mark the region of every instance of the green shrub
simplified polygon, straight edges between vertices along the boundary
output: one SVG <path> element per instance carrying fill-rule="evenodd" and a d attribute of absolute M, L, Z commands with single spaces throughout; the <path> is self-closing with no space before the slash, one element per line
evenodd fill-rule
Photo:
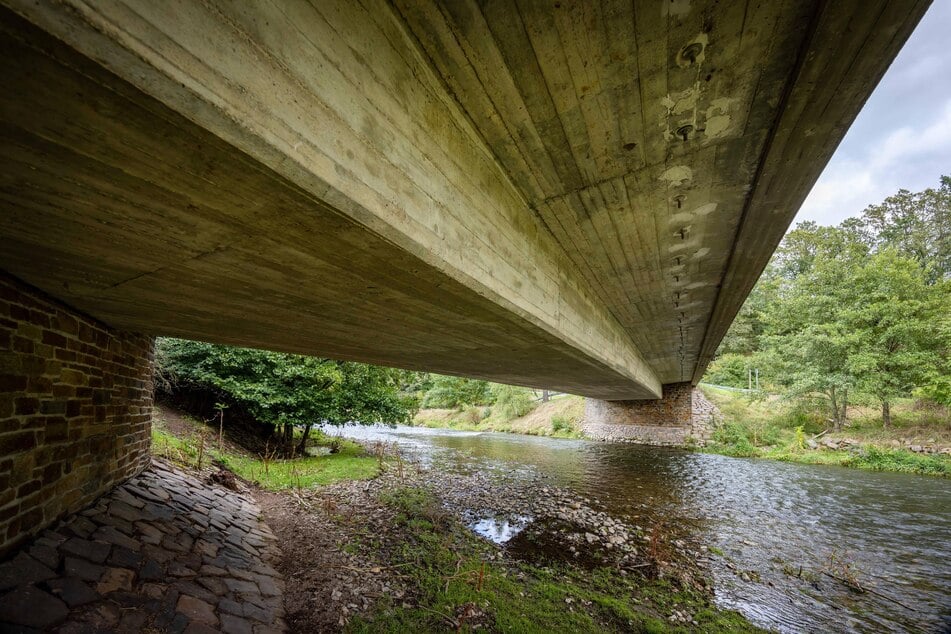
<path fill-rule="evenodd" d="M 891 471 L 946 476 L 951 475 L 951 459 L 937 455 L 917 454 L 904 450 L 879 449 L 873 446 L 867 446 L 844 463 L 847 466 L 879 471 Z"/>
<path fill-rule="evenodd" d="M 754 362 L 751 356 L 736 354 L 723 354 L 710 364 L 703 378 L 704 382 L 717 385 L 740 388 L 747 388 L 749 384 L 749 377 L 748 373 Z"/>
<path fill-rule="evenodd" d="M 462 411 L 462 417 L 468 422 L 474 425 L 476 425 L 481 422 L 483 409 L 474 405 L 469 405 Z"/>
<path fill-rule="evenodd" d="M 487 381 L 457 377 L 437 375 L 433 375 L 433 387 L 427 391 L 422 404 L 426 408 L 438 408 L 451 409 L 467 405 L 488 403 L 490 396 L 489 385 Z"/>
<path fill-rule="evenodd" d="M 563 432 L 569 432 L 573 430 L 573 426 L 570 420 L 564 415 L 557 414 L 552 417 L 551 422 L 552 430 L 554 433 Z"/>
<path fill-rule="evenodd" d="M 494 405 L 495 412 L 506 420 L 509 420 L 523 416 L 533 409 L 534 403 L 531 391 L 525 388 L 515 386 L 499 384 L 493 387 Z"/>
<path fill-rule="evenodd" d="M 737 423 L 729 422 L 718 427 L 714 430 L 713 437 L 713 441 L 717 444 L 723 446 L 724 453 L 735 456 L 744 457 L 751 457 L 759 454 L 756 448 L 753 444 L 749 435 L 749 430 Z"/>

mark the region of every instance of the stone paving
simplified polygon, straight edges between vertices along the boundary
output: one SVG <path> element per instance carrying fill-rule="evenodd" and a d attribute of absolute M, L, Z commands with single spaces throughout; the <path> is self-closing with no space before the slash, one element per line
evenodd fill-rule
<path fill-rule="evenodd" d="M 186 473 L 156 458 L 153 466 L 98 500 L 95 504 L 42 534 L 0 566 L 0 632 L 141 632 L 259 634 L 285 632 L 283 600 L 284 580 L 270 564 L 279 555 L 272 531 L 259 519 L 260 511 L 249 495 L 207 483 L 198 475 Z"/>

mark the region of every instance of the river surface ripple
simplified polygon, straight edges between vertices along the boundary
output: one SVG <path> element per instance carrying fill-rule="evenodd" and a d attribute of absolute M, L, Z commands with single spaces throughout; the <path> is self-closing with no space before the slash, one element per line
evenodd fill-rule
<path fill-rule="evenodd" d="M 405 456 L 428 467 L 468 472 L 489 469 L 511 474 L 522 471 L 601 502 L 605 510 L 634 522 L 660 521 L 688 528 L 699 542 L 724 552 L 711 567 L 718 605 L 739 610 L 755 624 L 782 632 L 951 632 L 951 486 L 947 479 L 735 458 L 663 448 L 494 433 L 463 432 L 399 426 L 395 428 L 345 426 L 342 435 L 363 440 L 397 442 Z M 847 564 L 870 593 L 857 594 L 826 575 L 823 570 L 841 574 Z"/>

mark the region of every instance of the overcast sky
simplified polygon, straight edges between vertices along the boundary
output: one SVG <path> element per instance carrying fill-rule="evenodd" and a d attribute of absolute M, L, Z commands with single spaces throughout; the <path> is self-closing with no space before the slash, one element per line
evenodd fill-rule
<path fill-rule="evenodd" d="M 900 188 L 916 191 L 936 186 L 940 175 L 951 175 L 951 0 L 935 0 L 860 113 L 798 213 L 795 221 L 812 220 L 825 225 L 832 225 L 861 212 L 868 205 L 877 203 Z"/>

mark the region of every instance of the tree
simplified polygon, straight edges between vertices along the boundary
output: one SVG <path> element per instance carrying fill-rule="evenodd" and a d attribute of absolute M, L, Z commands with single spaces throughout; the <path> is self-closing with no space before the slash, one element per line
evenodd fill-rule
<path fill-rule="evenodd" d="M 951 178 L 943 176 L 939 187 L 915 193 L 902 190 L 836 227 L 824 227 L 811 222 L 800 223 L 783 240 L 717 351 L 721 358 L 710 365 L 708 376 L 734 382 L 744 360 L 754 358 L 768 371 L 771 380 L 796 398 L 810 398 L 819 395 L 828 403 L 833 428 L 838 429 L 847 418 L 849 395 L 856 391 L 880 400 L 885 426 L 891 423 L 890 407 L 895 398 L 912 394 L 951 404 Z"/>
<path fill-rule="evenodd" d="M 434 408 L 455 408 L 467 405 L 481 405 L 489 403 L 491 399 L 489 382 L 483 380 L 460 377 L 439 375 L 432 375 L 432 386 L 426 394 L 423 403 L 423 407 Z"/>
<path fill-rule="evenodd" d="M 512 385 L 498 384 L 492 384 L 491 393 L 493 400 L 493 408 L 499 412 L 503 418 L 509 420 L 523 416 L 533 409 L 534 403 L 533 393 L 530 389 Z"/>
<path fill-rule="evenodd" d="M 940 358 L 937 353 L 933 335 L 938 318 L 948 318 L 938 312 L 942 304 L 940 294 L 947 285 L 929 286 L 930 269 L 922 267 L 914 258 L 901 256 L 895 248 L 889 247 L 872 255 L 864 265 L 857 270 L 851 281 L 851 289 L 856 299 L 841 313 L 842 323 L 854 341 L 848 363 L 851 373 L 858 377 L 861 389 L 877 398 L 882 406 L 883 426 L 891 425 L 890 404 L 895 398 L 910 395 L 914 388 L 924 384 L 938 369 Z"/>
<path fill-rule="evenodd" d="M 715 385 L 739 388 L 747 388 L 750 381 L 750 373 L 763 362 L 755 355 L 748 355 L 728 353 L 719 355 L 716 360 L 710 364 L 704 377 L 705 382 Z"/>
<path fill-rule="evenodd" d="M 879 204 L 867 207 L 859 219 L 868 246 L 877 250 L 893 248 L 903 255 L 914 259 L 923 267 L 929 267 L 928 282 L 933 283 L 938 280 L 951 278 L 951 177 L 942 175 L 938 189 L 931 188 L 915 193 L 903 189 Z"/>
<path fill-rule="evenodd" d="M 842 324 L 841 314 L 854 298 L 850 292 L 852 273 L 868 251 L 848 232 L 840 229 L 808 225 L 798 227 L 795 242 L 798 262 L 794 268 L 783 265 L 787 272 L 797 271 L 793 277 L 785 278 L 765 316 L 767 333 L 763 338 L 766 359 L 772 376 L 794 396 L 821 394 L 828 400 L 833 428 L 838 431 L 847 418 L 848 394 L 856 382 L 848 363 L 854 344 L 853 336 Z M 779 259 L 790 263 L 788 250 Z"/>
<path fill-rule="evenodd" d="M 223 403 L 238 403 L 260 422 L 275 425 L 278 445 L 285 455 L 303 454 L 311 427 L 317 425 L 339 425 L 349 422 L 369 424 L 377 422 L 394 423 L 405 422 L 410 416 L 413 402 L 400 394 L 401 371 L 393 369 L 305 356 L 173 339 L 163 339 L 158 342 L 159 360 L 163 374 L 173 376 L 175 382 L 182 382 L 210 391 Z M 304 430 L 301 443 L 294 445 L 294 431 L 297 427 Z"/>

